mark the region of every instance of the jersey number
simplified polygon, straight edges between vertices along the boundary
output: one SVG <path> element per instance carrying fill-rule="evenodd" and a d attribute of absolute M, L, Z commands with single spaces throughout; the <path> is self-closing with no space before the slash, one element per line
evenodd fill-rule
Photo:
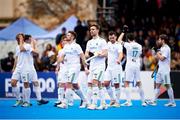
<path fill-rule="evenodd" d="M 139 51 L 133 51 L 133 57 L 136 57 L 138 52 Z"/>

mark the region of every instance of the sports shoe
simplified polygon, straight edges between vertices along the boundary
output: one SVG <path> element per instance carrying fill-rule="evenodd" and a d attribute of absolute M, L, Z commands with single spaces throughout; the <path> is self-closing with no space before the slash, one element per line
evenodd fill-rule
<path fill-rule="evenodd" d="M 58 108 L 67 109 L 68 107 L 69 106 L 64 103 L 60 103 L 62 104 L 57 105 Z"/>
<path fill-rule="evenodd" d="M 81 103 L 79 107 L 80 108 L 86 108 L 87 106 L 87 102 L 86 102 L 82 100 L 81 99 Z"/>
<path fill-rule="evenodd" d="M 23 107 L 28 107 L 32 106 L 32 104 L 27 102 L 25 102 L 20 106 Z"/>
<path fill-rule="evenodd" d="M 87 109 L 92 110 L 98 109 L 96 108 L 98 107 L 94 104 L 92 104 L 88 106 Z"/>
<path fill-rule="evenodd" d="M 108 106 L 110 107 L 111 106 L 114 104 L 115 104 L 116 101 L 115 100 L 111 100 Z"/>
<path fill-rule="evenodd" d="M 16 100 L 16 103 L 12 106 L 15 107 L 19 106 L 23 104 L 23 101 L 21 100 Z"/>
<path fill-rule="evenodd" d="M 107 104 L 105 103 L 104 103 L 97 108 L 99 110 L 104 110 L 108 108 Z"/>
<path fill-rule="evenodd" d="M 72 101 L 69 101 L 68 104 L 69 106 L 73 106 L 74 105 Z"/>
<path fill-rule="evenodd" d="M 49 101 L 42 99 L 36 102 L 38 103 L 36 104 L 40 105 L 49 103 Z"/>
<path fill-rule="evenodd" d="M 170 102 L 168 103 L 163 106 L 170 107 L 176 107 L 176 103 Z"/>
<path fill-rule="evenodd" d="M 116 102 L 115 101 L 112 105 L 111 103 L 111 107 L 116 107 L 116 108 L 120 107 L 120 104 Z"/>
<path fill-rule="evenodd" d="M 149 101 L 148 104 L 152 106 L 156 106 L 157 104 L 157 102 L 155 101 Z"/>
<path fill-rule="evenodd" d="M 131 102 L 127 101 L 124 103 L 120 105 L 123 106 L 128 106 L 128 107 L 132 106 L 132 102 L 130 101 Z"/>
<path fill-rule="evenodd" d="M 59 101 L 57 101 L 54 103 L 54 107 L 58 107 L 56 106 L 62 103 L 63 102 Z"/>
<path fill-rule="evenodd" d="M 146 102 L 142 102 L 141 106 L 142 105 L 144 108 L 145 106 L 146 108 L 147 104 Z"/>

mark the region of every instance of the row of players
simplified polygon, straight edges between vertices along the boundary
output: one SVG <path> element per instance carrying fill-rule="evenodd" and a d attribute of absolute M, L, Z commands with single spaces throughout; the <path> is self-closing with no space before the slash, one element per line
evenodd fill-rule
<path fill-rule="evenodd" d="M 76 33 L 70 30 L 62 39 L 63 49 L 59 52 L 57 61 L 58 74 L 58 101 L 54 104 L 60 108 L 68 108 L 68 105 L 73 105 L 72 89 L 81 99 L 81 103 L 80 108 L 87 108 L 92 110 L 97 109 L 107 109 L 107 105 L 105 101 L 104 94 L 104 89 L 105 87 L 111 99 L 110 106 L 120 107 L 119 101 L 120 97 L 120 83 L 122 74 L 122 70 L 121 61 L 123 57 L 123 46 L 126 48 L 127 60 L 125 71 L 125 82 L 124 80 L 126 98 L 127 98 L 125 103 L 121 104 L 123 106 L 132 106 L 130 95 L 130 82 L 136 81 L 139 93 L 141 97 L 143 107 L 148 105 L 144 98 L 144 93 L 140 79 L 140 56 L 142 52 L 142 46 L 134 41 L 134 37 L 133 34 L 129 33 L 127 35 L 128 42 L 123 42 L 122 40 L 124 36 L 128 29 L 128 25 L 123 27 L 123 31 L 119 37 L 117 35 L 115 32 L 109 32 L 109 42 L 107 43 L 103 38 L 99 37 L 99 29 L 100 29 L 98 25 L 90 25 L 90 32 L 92 39 L 88 41 L 86 49 L 85 54 L 83 52 L 80 46 L 75 42 L 76 37 Z M 30 107 L 30 95 L 29 80 L 37 80 L 37 74 L 35 75 L 35 70 L 33 64 L 31 52 L 36 52 L 35 41 L 31 39 L 31 45 L 24 42 L 22 35 L 17 37 L 18 43 L 19 44 L 16 51 L 17 59 L 17 63 L 14 71 L 12 76 L 12 80 L 13 94 L 14 92 L 17 98 L 18 92 L 16 85 L 17 81 L 21 79 L 24 83 L 23 96 L 25 105 Z M 155 98 L 151 101 L 148 104 L 156 105 L 156 100 L 160 92 L 159 88 L 161 84 L 165 84 L 167 88 L 168 94 L 170 98 L 170 102 L 164 106 L 168 106 L 175 107 L 176 105 L 174 99 L 173 90 L 171 86 L 170 79 L 170 49 L 166 43 L 167 36 L 163 34 L 159 36 L 158 43 L 159 48 L 160 46 L 160 51 L 157 52 L 156 56 L 159 61 L 158 63 L 159 67 L 156 78 Z M 79 87 L 77 79 L 80 71 L 81 66 L 80 58 L 85 71 L 88 76 L 88 83 L 87 96 L 85 97 Z M 90 61 L 89 70 L 86 63 L 86 58 L 89 58 L 92 53 L 93 57 Z M 115 88 L 115 95 L 114 97 L 110 84 L 112 82 Z M 106 56 L 108 59 L 108 66 L 105 72 L 105 62 Z M 99 97 L 100 99 L 100 105 L 98 108 L 97 103 Z M 16 106 L 20 104 L 19 96 Z"/>

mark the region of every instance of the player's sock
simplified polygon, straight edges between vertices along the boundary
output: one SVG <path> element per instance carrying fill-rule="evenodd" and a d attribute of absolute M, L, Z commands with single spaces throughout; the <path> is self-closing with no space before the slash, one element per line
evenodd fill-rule
<path fill-rule="evenodd" d="M 141 86 L 140 88 L 139 86 L 138 91 L 139 92 L 141 99 L 141 101 L 144 102 L 144 92 Z"/>
<path fill-rule="evenodd" d="M 69 103 L 73 103 L 73 94 L 71 89 L 69 88 L 67 88 L 65 94 L 65 102 L 67 106 L 68 104 Z"/>
<path fill-rule="evenodd" d="M 155 101 L 156 101 L 160 93 L 160 89 L 158 88 L 156 88 L 154 92 L 155 92 L 154 102 Z"/>
<path fill-rule="evenodd" d="M 120 88 L 115 88 L 115 94 L 116 98 L 115 98 L 117 103 L 119 103 L 120 95 Z"/>
<path fill-rule="evenodd" d="M 169 87 L 167 90 L 169 98 L 170 98 L 170 102 L 173 103 L 175 103 L 174 98 L 174 93 L 172 87 Z"/>
<path fill-rule="evenodd" d="M 31 89 L 29 88 L 24 88 L 24 98 L 25 102 L 30 103 L 30 101 Z"/>
<path fill-rule="evenodd" d="M 92 87 L 88 87 L 87 92 L 87 100 L 88 104 L 91 104 L 91 99 L 93 94 Z"/>
<path fill-rule="evenodd" d="M 98 97 L 99 90 L 98 86 L 95 85 L 92 87 L 93 91 L 92 104 L 97 105 Z"/>
<path fill-rule="evenodd" d="M 126 98 L 128 102 L 131 102 L 130 91 L 130 87 L 126 87 L 125 90 Z"/>
<path fill-rule="evenodd" d="M 41 95 L 40 86 L 34 86 L 34 90 L 38 101 L 40 101 L 42 99 Z"/>
<path fill-rule="evenodd" d="M 101 105 L 106 103 L 105 100 L 105 92 L 104 87 L 101 87 L 99 90 L 100 102 Z"/>
<path fill-rule="evenodd" d="M 62 102 L 64 98 L 64 92 L 65 94 L 64 88 L 60 87 L 58 89 L 58 101 L 61 101 Z"/>
<path fill-rule="evenodd" d="M 81 100 L 85 101 L 85 98 L 81 90 L 79 89 L 75 89 L 77 90 L 74 90 L 76 94 L 80 97 Z"/>
<path fill-rule="evenodd" d="M 18 87 L 12 87 L 12 91 L 17 100 L 21 100 L 20 92 L 20 88 Z"/>
<path fill-rule="evenodd" d="M 108 87 L 106 87 L 108 94 L 109 95 L 111 100 L 115 100 L 112 89 L 109 85 Z"/>

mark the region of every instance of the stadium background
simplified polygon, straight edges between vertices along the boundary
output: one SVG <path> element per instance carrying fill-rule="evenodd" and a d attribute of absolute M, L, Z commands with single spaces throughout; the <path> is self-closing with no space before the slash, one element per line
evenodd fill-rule
<path fill-rule="evenodd" d="M 24 32 L 29 34 L 33 33 L 33 37 L 37 39 L 39 54 L 38 56 L 34 56 L 35 65 L 43 85 L 47 84 L 43 91 L 43 95 L 52 98 L 56 95 L 56 90 L 52 92 L 52 79 L 56 83 L 56 77 L 54 73 L 54 67 L 50 65 L 56 59 L 54 59 L 60 46 L 57 42 L 58 34 L 62 34 L 62 28 L 66 28 L 67 30 L 74 30 L 77 25 L 76 21 L 81 20 L 82 26 L 77 28 L 78 36 L 77 41 L 84 50 L 87 42 L 90 38 L 89 33 L 87 29 L 89 24 L 98 23 L 101 27 L 101 36 L 107 39 L 107 31 L 114 30 L 120 35 L 123 24 L 126 24 L 130 27 L 129 31 L 134 33 L 137 42 L 143 45 L 142 65 L 140 70 L 148 72 L 148 76 L 145 76 L 144 83 L 149 84 L 145 81 L 153 81 L 150 76 L 157 62 L 154 58 L 152 48 L 156 46 L 156 40 L 158 35 L 165 32 L 169 38 L 169 45 L 172 51 L 171 70 L 171 78 L 175 96 L 177 100 L 180 98 L 179 80 L 180 76 L 180 15 L 180 0 L 0 0 L 0 46 L 1 50 L 0 59 L 0 90 L 1 106 L 4 98 L 8 98 L 10 101 L 11 91 L 8 81 L 11 75 L 10 70 L 11 72 L 13 61 L 12 56 L 15 51 L 16 42 L 13 36 L 14 35 L 20 32 Z M 40 32 L 34 32 L 35 30 L 31 29 L 32 24 L 44 31 L 41 35 Z M 49 57 L 45 54 L 48 53 L 47 46 L 50 46 L 52 55 Z M 167 94 L 163 93 L 159 98 L 167 98 Z M 160 117 L 155 116 L 155 118 L 164 118 L 163 115 L 159 114 Z M 168 118 L 178 118 L 180 117 L 175 115 Z M 13 24 L 12 28 L 6 29 Z M 0 118 L 7 118 L 3 117 L 0 114 Z M 175 111 L 179 111 L 178 107 Z M 148 118 L 146 115 L 144 118 Z M 18 22 L 18 24 L 13 25 Z"/>

